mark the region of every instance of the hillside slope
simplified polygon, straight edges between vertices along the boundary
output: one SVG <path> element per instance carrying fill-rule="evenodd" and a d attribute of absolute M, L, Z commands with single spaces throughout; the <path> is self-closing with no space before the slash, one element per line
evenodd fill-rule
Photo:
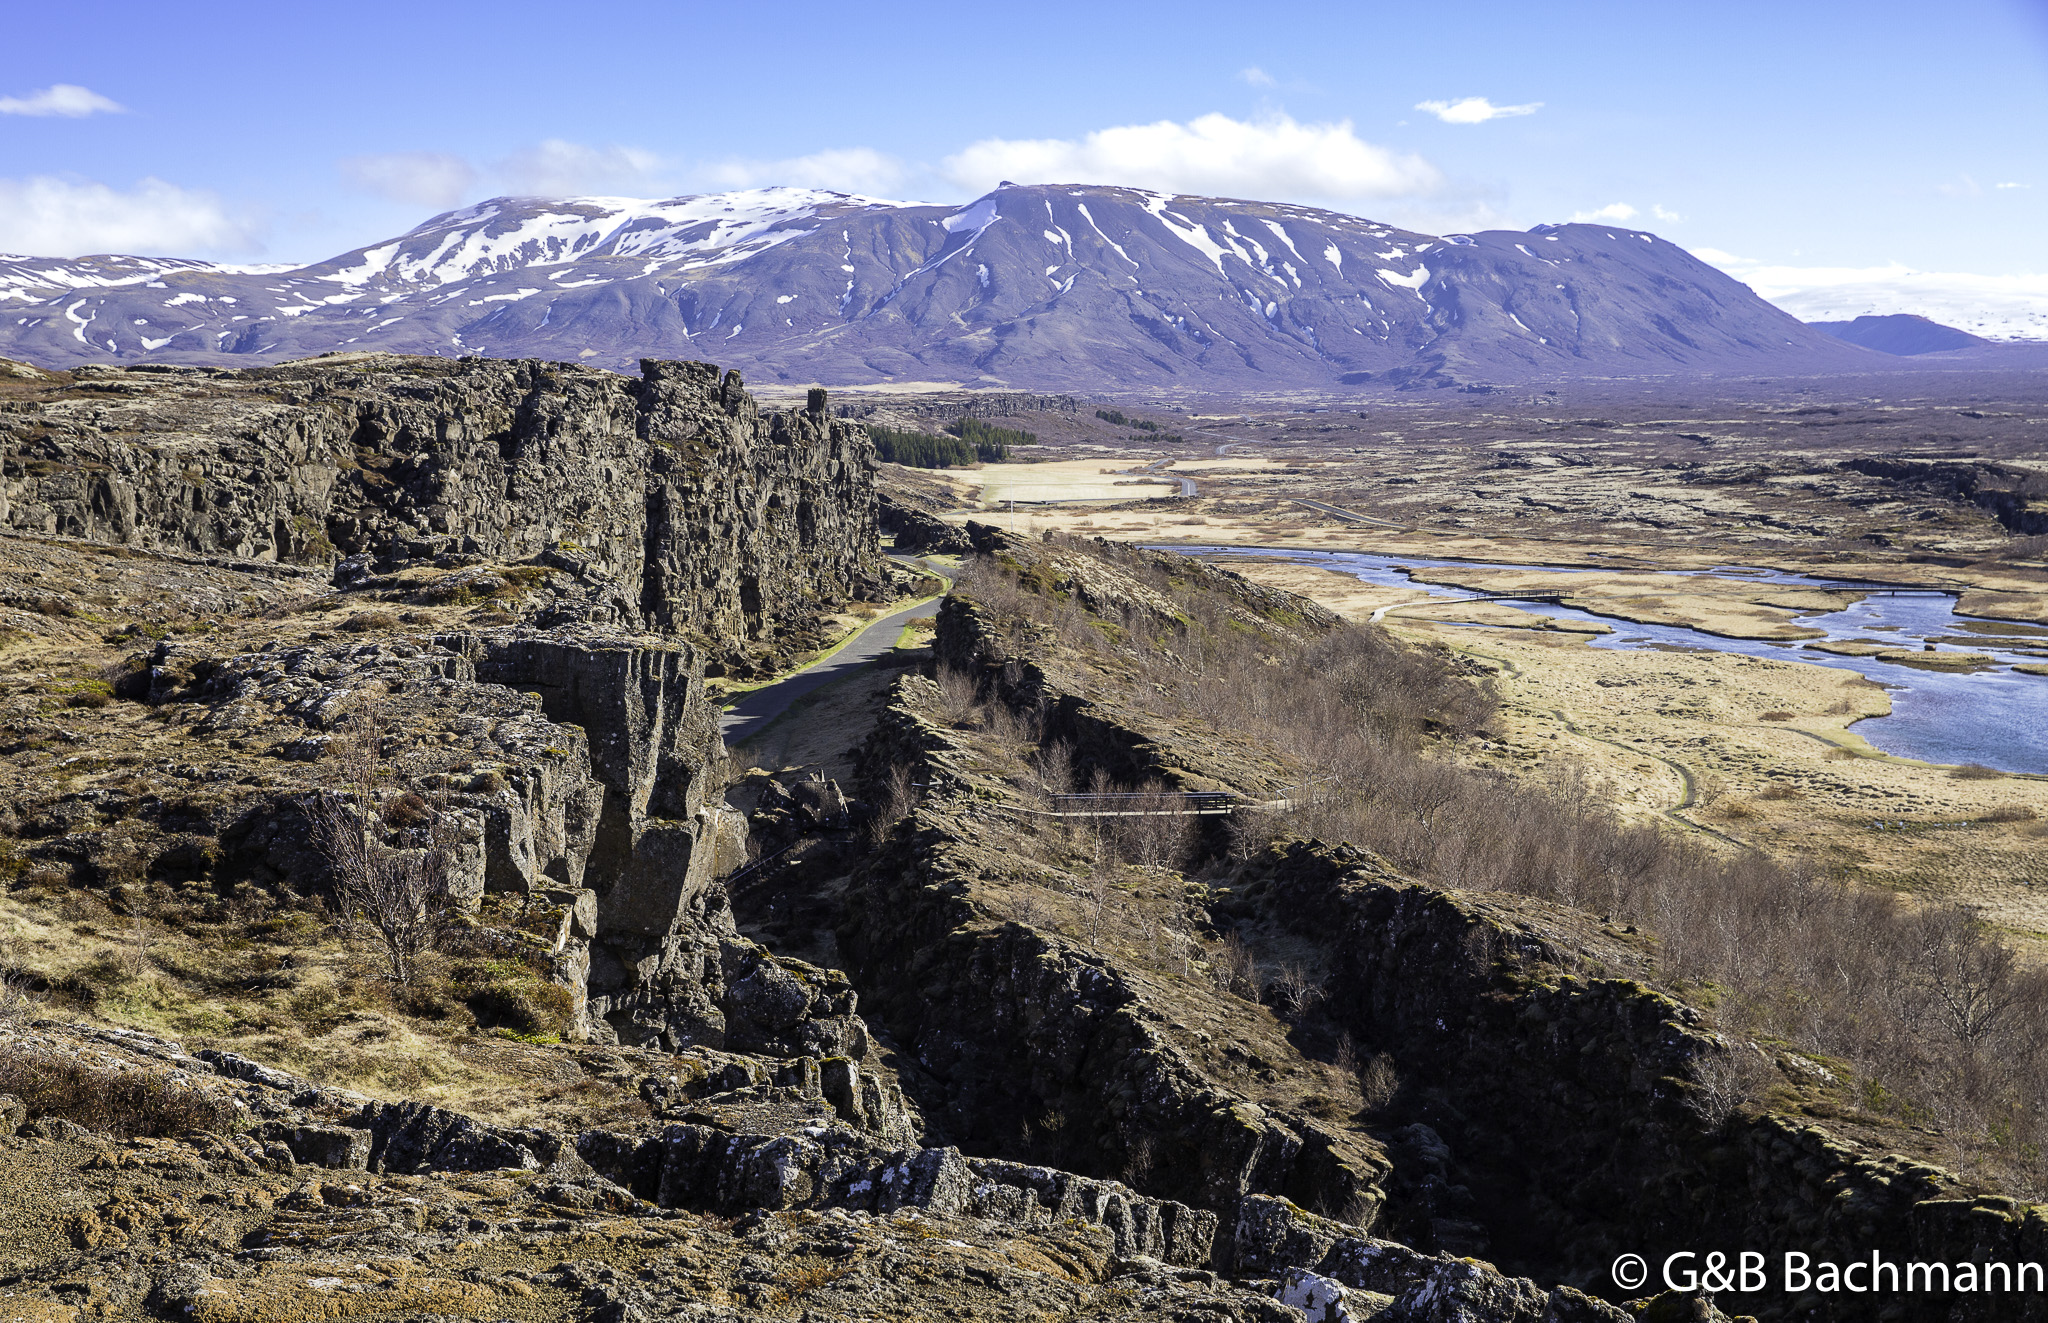
<path fill-rule="evenodd" d="M 964 207 L 904 204 L 809 190 L 775 189 L 664 200 L 499 198 L 435 217 L 404 235 L 301 268 L 241 267 L 130 257 L 0 259 L 0 353 L 55 367 L 90 362 L 264 363 L 346 348 L 443 355 L 537 356 L 625 369 L 643 356 L 719 360 L 762 382 L 845 384 L 927 381 L 1071 391 L 1147 387 L 1220 390 L 1483 382 L 1556 376 L 1850 368 L 1883 360 L 1801 323 L 1675 245 L 1646 233 L 1590 224 L 1436 237 L 1315 208 L 1104 187 L 1004 186 Z"/>

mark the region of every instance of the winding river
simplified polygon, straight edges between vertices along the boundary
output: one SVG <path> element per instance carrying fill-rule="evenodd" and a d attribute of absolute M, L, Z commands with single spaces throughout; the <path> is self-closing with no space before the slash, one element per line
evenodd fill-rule
<path fill-rule="evenodd" d="M 1976 635 L 1967 646 L 1938 642 L 1935 651 L 1987 654 L 1995 664 L 1974 673 L 1938 673 L 1872 657 L 1843 656 L 1811 649 L 1812 639 L 1789 643 L 1734 639 L 1679 626 L 1639 624 L 1549 602 L 1515 601 L 1517 608 L 1555 619 L 1603 623 L 1615 632 L 1592 637 L 1592 647 L 1622 650 L 1685 648 L 1805 662 L 1858 673 L 1891 691 L 1892 714 L 1857 722 L 1857 734 L 1884 752 L 1940 764 L 1977 763 L 2008 772 L 2048 774 L 2048 677 L 2014 672 L 2013 664 L 2048 662 L 2048 633 L 2014 636 Z M 1798 626 L 1825 631 L 1829 640 L 1884 640 L 1908 649 L 1968 634 L 1969 619 L 1955 616 L 1955 594 L 1729 565 L 1702 571 L 1665 571 L 1674 578 L 1703 575 L 1804 588 L 1872 593 L 1843 610 L 1795 617 Z M 1493 568 L 1565 573 L 1613 573 L 1605 569 L 1497 564 L 1346 552 L 1295 551 L 1241 546 L 1180 546 L 1165 548 L 1200 557 L 1257 555 L 1335 569 L 1375 585 L 1410 587 L 1431 598 L 1474 599 L 1482 594 L 1416 580 L 1408 570 Z"/>

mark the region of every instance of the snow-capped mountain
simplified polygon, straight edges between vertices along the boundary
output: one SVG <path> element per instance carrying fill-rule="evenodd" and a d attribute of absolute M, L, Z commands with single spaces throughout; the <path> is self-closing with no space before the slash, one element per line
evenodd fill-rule
<path fill-rule="evenodd" d="M 931 381 L 1054 389 L 1252 389 L 1414 382 L 1450 384 L 1563 375 L 1848 367 L 1879 357 L 1804 326 L 1732 278 L 1652 234 L 1593 224 L 1434 237 L 1315 208 L 1104 187 L 1005 186 L 963 207 L 890 202 L 816 190 L 772 189 L 661 200 L 500 198 L 438 216 L 401 236 L 304 267 L 234 267 L 148 257 L 0 258 L 0 353 L 55 367 L 102 360 L 254 364 L 336 350 L 547 357 L 625 368 L 641 357 L 704 359 L 742 368 L 753 380 L 838 384 Z"/>

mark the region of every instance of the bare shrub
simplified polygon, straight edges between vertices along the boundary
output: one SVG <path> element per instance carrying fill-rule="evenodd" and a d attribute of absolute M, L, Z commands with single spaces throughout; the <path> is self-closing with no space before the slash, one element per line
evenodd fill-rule
<path fill-rule="evenodd" d="M 1706 1055 L 1694 1063 L 1695 1089 L 1693 1106 L 1704 1126 L 1710 1130 L 1718 1130 L 1746 1104 L 1759 1098 L 1769 1077 L 1769 1068 L 1755 1048 L 1748 1044 L 1736 1044 L 1727 1050 Z"/>
<path fill-rule="evenodd" d="M 1321 978 L 1298 962 L 1289 962 L 1279 967 L 1268 986 L 1277 1009 L 1288 1015 L 1296 1017 L 1305 1016 L 1315 1009 L 1324 1000 L 1324 990 Z"/>
<path fill-rule="evenodd" d="M 1787 722 L 1795 719 L 1795 714 L 1789 711 L 1777 710 L 1762 713 L 1760 719 L 1764 721 L 1777 722 Z"/>
<path fill-rule="evenodd" d="M 1074 760 L 1071 746 L 1062 740 L 1055 740 L 1036 749 L 1031 760 L 1047 795 L 1060 795 L 1072 793 L 1074 786 Z"/>
<path fill-rule="evenodd" d="M 1156 1145 L 1151 1135 L 1140 1132 L 1132 1137 L 1127 1143 L 1123 1179 L 1125 1183 L 1135 1189 L 1143 1189 L 1156 1166 Z"/>
<path fill-rule="evenodd" d="M 366 697 L 342 721 L 328 747 L 328 785 L 308 805 L 314 843 L 330 865 L 336 907 L 345 931 L 366 925 L 383 947 L 388 977 L 402 987 L 412 984 L 420 956 L 440 943 L 455 914 L 446 891 L 446 866 L 453 825 L 445 808 L 410 790 L 390 795 L 380 750 L 390 718 L 379 701 Z M 405 847 L 386 842 L 379 824 L 403 826 L 422 839 Z"/>
<path fill-rule="evenodd" d="M 1041 927 L 1047 917 L 1037 888 L 1027 885 L 1016 888 L 1013 894 L 1011 906 L 1012 917 L 1018 922 L 1028 927 Z"/>
<path fill-rule="evenodd" d="M 18 934 L 10 933 L 0 940 L 0 1024 L 10 1024 L 30 1017 L 38 1010 L 40 1002 L 34 991 L 35 981 L 23 967 L 25 948 Z"/>
<path fill-rule="evenodd" d="M 1961 780 L 1987 780 L 2002 779 L 2006 774 L 1978 763 L 1967 763 L 1951 769 L 1950 778 Z"/>
<path fill-rule="evenodd" d="M 979 702 L 978 687 L 974 677 L 966 672 L 949 665 L 940 665 L 934 678 L 939 691 L 940 711 L 947 721 L 954 726 L 965 726 L 973 721 Z"/>
<path fill-rule="evenodd" d="M 867 836 L 871 844 L 878 845 L 887 839 L 897 823 L 914 811 L 919 798 L 912 769 L 903 763 L 892 766 L 882 786 L 880 795 L 867 826 Z"/>
<path fill-rule="evenodd" d="M 1348 1031 L 1340 1036 L 1333 1058 L 1333 1065 L 1341 1072 L 1348 1076 L 1356 1077 L 1364 1063 L 1359 1055 L 1356 1042 Z"/>
<path fill-rule="evenodd" d="M 1774 782 L 1760 792 L 1757 798 L 1768 801 L 1791 801 L 1803 799 L 1803 793 L 1797 786 L 1783 782 Z"/>
<path fill-rule="evenodd" d="M 1257 968 L 1250 951 L 1237 934 L 1233 932 L 1228 934 L 1221 945 L 1210 957 L 1210 973 L 1216 987 L 1221 991 L 1250 1000 L 1257 999 Z"/>
<path fill-rule="evenodd" d="M 1111 873 L 1098 866 L 1082 878 L 1082 935 L 1090 949 L 1099 951 L 1109 926 L 1116 896 L 1116 891 Z"/>
<path fill-rule="evenodd" d="M 1192 851 L 1194 818 L 1187 816 L 1185 800 L 1168 792 L 1156 781 L 1151 781 L 1132 798 L 1120 801 L 1124 815 L 1109 819 L 1116 852 L 1128 862 L 1150 869 L 1164 869 L 1180 865 Z"/>
<path fill-rule="evenodd" d="M 2035 820 L 2038 816 L 2036 811 L 2031 807 L 2023 805 L 2001 805 L 1990 810 L 1983 816 L 1982 821 L 1995 823 L 2026 822 Z"/>
<path fill-rule="evenodd" d="M 148 918 L 139 912 L 130 916 L 124 932 L 123 962 L 130 977 L 140 977 L 150 965 L 150 952 L 155 943 L 156 935 Z"/>
<path fill-rule="evenodd" d="M 1362 1109 L 1368 1113 L 1376 1113 L 1388 1106 L 1399 1093 L 1400 1081 L 1391 1057 L 1385 1053 L 1376 1053 L 1366 1060 L 1358 1072 Z"/>

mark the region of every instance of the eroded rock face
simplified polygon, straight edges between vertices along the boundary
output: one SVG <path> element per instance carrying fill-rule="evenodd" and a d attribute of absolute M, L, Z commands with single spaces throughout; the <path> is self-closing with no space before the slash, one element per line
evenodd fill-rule
<path fill-rule="evenodd" d="M 539 557 L 612 586 L 585 616 L 587 623 L 692 635 L 721 652 L 802 629 L 824 603 L 872 594 L 882 580 L 872 479 L 874 455 L 862 429 L 831 418 L 821 397 L 811 409 L 763 414 L 734 373 L 701 363 L 643 362 L 640 380 L 559 363 L 353 355 L 253 370 L 84 369 L 76 385 L 0 415 L 0 522 L 11 530 L 316 565 L 340 559 L 357 578 L 412 562 L 463 554 L 515 561 Z"/>
<path fill-rule="evenodd" d="M 928 1119 L 952 1138 L 984 1152 L 1006 1152 L 1024 1129 L 1048 1114 L 1060 1117 L 1059 1131 L 1036 1142 L 1055 1145 L 1060 1164 L 1095 1173 L 1143 1169 L 1148 1192 L 1225 1211 L 1249 1193 L 1277 1194 L 1366 1228 L 1378 1217 L 1389 1166 L 1378 1144 L 1363 1134 L 1284 1107 L 1268 1108 L 1221 1078 L 1163 1029 L 1182 1015 L 1166 989 L 1058 934 L 992 920 L 974 898 L 975 883 L 1016 868 L 1016 860 L 975 840 L 973 794 L 953 769 L 969 755 L 921 710 L 937 696 L 931 681 L 908 676 L 869 742 L 871 765 L 909 767 L 928 789 L 926 805 L 857 875 L 867 901 L 850 909 L 839 939 L 854 972 L 893 1033 L 929 1071 Z"/>
<path fill-rule="evenodd" d="M 251 372 L 93 370 L 0 411 L 0 526 L 20 534 L 92 540 L 162 558 L 235 559 L 228 580 L 270 565 L 291 581 L 331 565 L 340 597 L 370 605 L 340 627 L 380 637 L 295 639 L 273 630 L 259 649 L 210 632 L 158 644 L 127 687 L 198 741 L 224 741 L 235 757 L 285 763 L 294 788 L 217 796 L 202 821 L 162 822 L 192 842 L 156 853 L 191 874 L 318 893 L 326 872 L 304 817 L 337 727 L 370 694 L 389 710 L 386 755 L 429 777 L 445 800 L 446 889 L 467 908 L 491 891 L 518 894 L 576 1002 L 572 1030 L 605 1039 L 819 1057 L 863 1054 L 868 1039 L 843 976 L 775 958 L 737 934 L 717 875 L 745 856 L 746 823 L 722 803 L 724 749 L 702 684 L 707 671 L 758 671 L 812 638 L 823 612 L 886 587 L 875 522 L 872 449 L 859 426 L 833 420 L 821 391 L 797 412 L 762 412 L 734 374 L 704 364 L 645 362 L 639 380 L 562 364 L 354 355 Z M 517 606 L 466 632 L 419 630 L 393 639 L 397 604 L 457 606 L 478 600 Z M 71 817 L 112 818 L 81 802 L 37 825 L 39 862 L 107 873 L 71 839 Z M 257 786 L 271 778 L 236 762 L 194 774 Z M 424 849 L 399 827 L 385 844 Z"/>

